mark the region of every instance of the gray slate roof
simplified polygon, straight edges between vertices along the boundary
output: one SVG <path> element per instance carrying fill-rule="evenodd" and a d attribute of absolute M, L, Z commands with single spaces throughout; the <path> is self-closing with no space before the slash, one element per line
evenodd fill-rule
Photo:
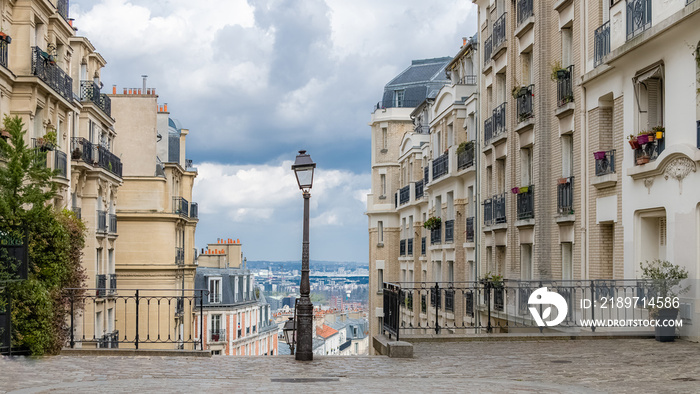
<path fill-rule="evenodd" d="M 394 90 L 404 90 L 404 103 L 401 107 L 415 107 L 428 97 L 431 92 L 441 89 L 439 88 L 449 82 L 445 73 L 445 68 L 452 59 L 451 57 L 442 57 L 440 58 L 413 60 L 411 65 L 393 79 L 385 86 L 382 104 L 385 108 L 395 107 L 394 96 Z"/>

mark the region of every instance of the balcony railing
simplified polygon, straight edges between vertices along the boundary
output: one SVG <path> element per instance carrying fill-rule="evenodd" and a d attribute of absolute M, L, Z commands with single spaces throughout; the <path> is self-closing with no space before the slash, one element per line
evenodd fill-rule
<path fill-rule="evenodd" d="M 503 135 L 507 132 L 506 121 L 506 112 L 507 102 L 504 102 L 493 110 L 493 116 L 492 114 L 493 124 L 493 139 Z"/>
<path fill-rule="evenodd" d="M 611 150 L 609 151 L 600 151 L 594 153 L 595 165 L 595 172 L 596 176 L 600 176 L 615 173 L 615 150 Z"/>
<path fill-rule="evenodd" d="M 506 193 L 502 193 L 502 194 L 494 196 L 492 199 L 494 207 L 494 217 L 493 219 L 495 224 L 501 224 L 507 222 L 506 213 Z"/>
<path fill-rule="evenodd" d="M 629 40 L 650 27 L 652 22 L 652 0 L 627 0 L 626 7 L 626 39 Z"/>
<path fill-rule="evenodd" d="M 54 153 L 55 158 L 54 169 L 59 171 L 58 176 L 65 178 L 67 177 L 67 154 L 61 151 L 57 150 Z"/>
<path fill-rule="evenodd" d="M 469 143 L 464 150 L 457 154 L 458 170 L 466 169 L 474 165 L 474 143 Z"/>
<path fill-rule="evenodd" d="M 55 91 L 69 102 L 73 102 L 72 83 L 72 78 L 61 69 L 47 52 L 45 52 L 38 47 L 32 47 L 32 75 L 37 76 Z"/>
<path fill-rule="evenodd" d="M 469 85 L 476 85 L 477 83 L 477 76 L 475 75 L 464 75 L 459 81 L 460 84 Z"/>
<path fill-rule="evenodd" d="M 658 157 L 663 151 L 664 147 L 663 139 L 660 140 L 656 139 L 654 141 L 643 144 L 638 148 L 634 150 L 634 165 L 640 165 L 645 164 L 652 161 L 655 161 Z"/>
<path fill-rule="evenodd" d="M 491 198 L 484 200 L 483 207 L 484 205 L 484 224 L 485 226 L 489 226 L 493 225 L 493 202 Z"/>
<path fill-rule="evenodd" d="M 184 249 L 183 247 L 175 247 L 175 261 L 176 265 L 184 265 L 185 256 Z"/>
<path fill-rule="evenodd" d="M 492 36 L 490 36 L 484 40 L 484 66 L 488 65 L 491 61 L 492 49 L 493 48 L 492 43 Z"/>
<path fill-rule="evenodd" d="M 68 22 L 69 18 L 69 0 L 57 0 L 56 7 L 57 7 L 57 11 L 63 18 L 65 20 Z"/>
<path fill-rule="evenodd" d="M 91 142 L 84 138 L 80 137 L 72 137 L 71 140 L 71 159 L 74 160 L 82 161 L 93 166 L 94 162 L 94 146 Z"/>
<path fill-rule="evenodd" d="M 399 192 L 399 204 L 402 205 L 408 203 L 410 199 L 410 184 L 406 186 L 402 187 Z"/>
<path fill-rule="evenodd" d="M 110 274 L 109 277 L 109 294 L 114 296 L 117 292 L 117 275 L 115 274 Z"/>
<path fill-rule="evenodd" d="M 109 233 L 112 234 L 117 234 L 117 215 L 115 214 L 109 214 Z"/>
<path fill-rule="evenodd" d="M 107 228 L 107 212 L 102 210 L 98 210 L 97 213 L 97 227 L 96 231 L 99 233 L 106 233 L 108 229 Z"/>
<path fill-rule="evenodd" d="M 191 218 L 198 218 L 198 203 L 194 202 L 193 201 L 190 205 L 190 209 L 189 216 Z"/>
<path fill-rule="evenodd" d="M 97 275 L 96 276 L 96 286 L 97 290 L 96 291 L 96 295 L 99 297 L 105 297 L 107 294 L 107 275 L 99 274 Z"/>
<path fill-rule="evenodd" d="M 222 342 L 226 341 L 226 333 L 225 329 L 216 329 L 212 330 L 209 330 L 209 338 L 210 342 Z"/>
<path fill-rule="evenodd" d="M 407 244 L 407 255 L 409 256 L 413 256 L 413 238 L 408 238 L 407 241 L 406 246 Z"/>
<path fill-rule="evenodd" d="M 95 81 L 84 80 L 80 82 L 81 91 L 80 92 L 80 99 L 84 102 L 88 101 L 92 102 L 95 106 L 99 107 L 106 115 L 111 117 L 111 98 L 104 94 L 100 92 L 101 88 Z"/>
<path fill-rule="evenodd" d="M 595 30 L 594 37 L 595 48 L 594 49 L 594 67 L 598 66 L 602 63 L 602 59 L 610 52 L 610 22 L 608 21 Z"/>
<path fill-rule="evenodd" d="M 531 16 L 534 16 L 533 9 L 533 0 L 517 0 L 517 21 L 518 25 L 520 25 Z"/>
<path fill-rule="evenodd" d="M 7 39 L 0 39 L 0 65 L 6 68 L 8 68 L 8 47 L 9 43 L 8 43 Z"/>
<path fill-rule="evenodd" d="M 422 198 L 424 194 L 424 180 L 422 179 L 419 181 L 415 182 L 415 198 L 418 199 Z"/>
<path fill-rule="evenodd" d="M 574 100 L 573 93 L 573 87 L 572 83 L 573 79 L 574 65 L 570 65 L 570 66 L 566 68 L 566 72 L 562 72 L 557 78 L 557 92 L 558 106 L 560 107 Z"/>
<path fill-rule="evenodd" d="M 428 185 L 429 181 L 429 166 L 425 166 L 423 169 L 423 184 L 424 186 Z"/>
<path fill-rule="evenodd" d="M 446 220 L 445 223 L 445 243 L 454 242 L 454 219 L 450 220 Z"/>
<path fill-rule="evenodd" d="M 495 50 L 499 49 L 501 45 L 503 45 L 506 41 L 506 29 L 507 13 L 504 12 L 493 24 L 493 33 L 494 41 L 493 46 Z"/>
<path fill-rule="evenodd" d="M 424 256 L 426 255 L 426 237 L 422 237 L 421 240 L 421 255 Z"/>
<path fill-rule="evenodd" d="M 401 256 L 405 256 L 406 254 L 406 240 L 400 240 L 400 251 L 399 255 Z"/>
<path fill-rule="evenodd" d="M 120 158 L 118 157 L 108 150 L 108 148 L 101 146 L 97 146 L 98 158 L 97 162 L 95 164 L 104 169 L 121 178 L 122 176 L 122 164 Z"/>
<path fill-rule="evenodd" d="M 487 118 L 484 122 L 484 139 L 486 144 L 488 144 L 493 137 L 493 119 L 491 118 Z"/>
<path fill-rule="evenodd" d="M 448 172 L 449 159 L 449 154 L 444 154 L 434 160 L 433 161 L 433 180 L 440 178 Z"/>
<path fill-rule="evenodd" d="M 183 217 L 188 217 L 189 206 L 189 202 L 185 199 L 181 197 L 173 197 L 173 213 L 178 214 Z"/>
<path fill-rule="evenodd" d="M 529 219 L 534 218 L 534 185 L 527 186 L 527 191 L 520 193 L 516 195 L 517 201 L 517 216 L 518 220 Z"/>
<path fill-rule="evenodd" d="M 474 217 L 467 217 L 466 220 L 466 242 L 474 242 Z"/>
<path fill-rule="evenodd" d="M 442 222 L 439 227 L 431 230 L 431 244 L 440 244 L 441 242 Z"/>
<path fill-rule="evenodd" d="M 558 213 L 561 215 L 568 215 L 574 213 L 573 208 L 573 185 L 574 177 L 569 177 L 565 178 L 561 178 L 559 181 L 558 188 L 557 201 Z"/>
<path fill-rule="evenodd" d="M 518 118 L 518 122 L 522 122 L 534 116 L 533 95 L 534 97 L 534 85 L 530 85 L 522 88 L 518 91 L 516 99 L 517 112 Z"/>

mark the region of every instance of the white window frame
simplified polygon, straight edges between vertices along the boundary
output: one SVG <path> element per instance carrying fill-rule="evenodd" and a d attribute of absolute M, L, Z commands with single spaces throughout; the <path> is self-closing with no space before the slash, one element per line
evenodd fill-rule
<path fill-rule="evenodd" d="M 221 303 L 222 293 L 222 277 L 209 277 L 208 279 L 209 299 L 209 304 L 217 304 Z M 213 289 L 212 288 L 212 284 L 218 282 L 218 287 Z"/>

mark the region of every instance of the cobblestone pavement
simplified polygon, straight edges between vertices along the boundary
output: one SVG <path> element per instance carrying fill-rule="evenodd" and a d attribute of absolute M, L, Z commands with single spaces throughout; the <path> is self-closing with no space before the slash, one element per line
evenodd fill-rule
<path fill-rule="evenodd" d="M 570 340 L 420 343 L 415 345 L 413 359 L 391 359 L 381 356 L 342 357 L 336 356 L 317 357 L 310 363 L 295 362 L 291 356 L 271 357 L 221 357 L 203 358 L 187 357 L 61 356 L 32 359 L 21 357 L 0 359 L 0 392 L 23 393 L 50 392 L 208 392 L 228 390 L 234 392 L 266 391 L 319 392 L 501 392 L 506 391 L 533 392 L 700 392 L 700 344 L 681 341 L 663 344 L 650 339 L 615 339 L 611 340 Z"/>

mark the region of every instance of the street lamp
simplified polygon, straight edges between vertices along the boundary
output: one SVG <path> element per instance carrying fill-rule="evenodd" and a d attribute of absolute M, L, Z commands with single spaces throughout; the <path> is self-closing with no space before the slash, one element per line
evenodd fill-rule
<path fill-rule="evenodd" d="M 291 316 L 284 324 L 283 332 L 285 340 L 288 345 L 290 349 L 290 353 L 293 354 L 295 353 L 294 350 L 296 339 L 296 322 Z"/>
<path fill-rule="evenodd" d="M 309 265 L 309 205 L 310 195 L 309 191 L 312 187 L 314 170 L 316 165 L 311 159 L 305 150 L 300 150 L 294 163 L 291 168 L 295 173 L 299 188 L 303 191 L 304 205 L 303 232 L 302 259 L 302 271 L 300 287 L 300 297 L 297 307 L 297 342 L 295 359 L 302 361 L 309 361 L 313 360 L 312 338 L 313 328 L 313 306 L 310 300 Z"/>

